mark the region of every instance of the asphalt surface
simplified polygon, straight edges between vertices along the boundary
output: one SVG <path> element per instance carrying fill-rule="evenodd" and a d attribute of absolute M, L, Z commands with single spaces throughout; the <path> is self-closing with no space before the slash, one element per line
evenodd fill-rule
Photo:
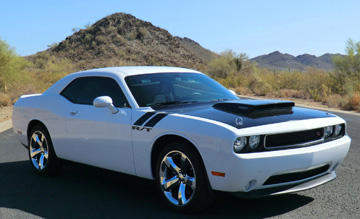
<path fill-rule="evenodd" d="M 314 189 L 293 194 L 256 199 L 242 199 L 223 193 L 219 193 L 213 206 L 200 214 L 192 215 L 185 215 L 174 212 L 166 208 L 161 201 L 157 193 L 154 182 L 127 175 L 74 164 L 65 166 L 60 174 L 50 177 L 42 177 L 35 174 L 31 168 L 27 155 L 27 150 L 16 139 L 11 129 L 0 134 L 0 219 L 15 218 L 150 218 L 232 218 L 360 218 L 360 116 L 347 114 L 336 113 L 348 121 L 348 133 L 352 139 L 352 146 L 345 160 L 337 169 L 338 178 L 329 183 Z"/>

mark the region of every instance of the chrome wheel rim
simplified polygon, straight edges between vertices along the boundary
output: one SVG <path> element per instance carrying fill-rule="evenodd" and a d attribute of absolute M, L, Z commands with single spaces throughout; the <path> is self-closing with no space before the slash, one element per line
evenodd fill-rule
<path fill-rule="evenodd" d="M 161 161 L 159 173 L 161 187 L 162 191 L 165 196 L 173 205 L 180 206 L 186 205 L 193 198 L 196 188 L 196 177 L 194 169 L 192 164 L 188 157 L 183 153 L 179 151 L 171 151 L 165 155 L 162 161 Z"/>
<path fill-rule="evenodd" d="M 29 147 L 31 161 L 36 169 L 41 170 L 45 168 L 48 162 L 48 143 L 46 138 L 44 134 L 40 131 L 35 131 L 31 137 Z"/>

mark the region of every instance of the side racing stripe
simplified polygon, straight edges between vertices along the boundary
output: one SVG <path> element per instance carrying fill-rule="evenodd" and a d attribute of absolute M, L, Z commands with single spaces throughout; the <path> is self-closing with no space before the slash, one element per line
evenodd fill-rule
<path fill-rule="evenodd" d="M 160 113 L 162 114 L 158 114 L 148 121 L 144 126 L 145 127 L 153 127 L 160 121 L 165 117 L 168 115 L 166 114 Z"/>
<path fill-rule="evenodd" d="M 148 112 L 146 113 L 137 120 L 134 124 L 134 126 L 140 126 L 151 117 L 156 113 L 154 112 Z"/>

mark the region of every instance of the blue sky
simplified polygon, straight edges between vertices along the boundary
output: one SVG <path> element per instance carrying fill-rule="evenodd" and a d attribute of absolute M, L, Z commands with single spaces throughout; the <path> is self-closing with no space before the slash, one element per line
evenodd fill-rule
<path fill-rule="evenodd" d="M 47 49 L 47 46 L 55 42 L 60 42 L 72 34 L 72 28 L 83 28 L 86 24 L 95 22 L 108 15 L 118 12 L 129 13 L 140 19 L 150 22 L 154 25 L 165 29 L 175 36 L 188 37 L 194 40 L 204 47 L 218 53 L 230 49 L 238 53 L 246 53 L 250 58 L 276 51 L 297 55 L 306 53 L 319 56 L 325 53 L 344 53 L 347 39 L 351 38 L 356 41 L 360 41 L 360 1 L 354 0 L 335 1 L 331 0 L 259 0 L 237 1 L 225 0 L 219 1 L 211 0 L 195 1 L 183 0 L 179 1 L 159 0 L 148 1 L 132 0 L 103 0 L 99 1 L 87 0 L 63 0 L 59 1 L 37 0 L 0 0 L 0 37 L 13 47 L 19 55 L 23 56 L 32 54 Z"/>

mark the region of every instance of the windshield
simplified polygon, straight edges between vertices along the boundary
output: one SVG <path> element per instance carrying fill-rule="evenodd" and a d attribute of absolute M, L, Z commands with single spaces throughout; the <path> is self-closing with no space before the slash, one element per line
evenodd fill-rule
<path fill-rule="evenodd" d="M 167 105 L 200 102 L 204 102 L 237 99 L 239 98 L 217 82 L 205 75 L 194 73 L 153 73 L 155 74 L 150 74 L 127 76 L 125 80 L 129 88 L 140 107 L 151 106 Z"/>

